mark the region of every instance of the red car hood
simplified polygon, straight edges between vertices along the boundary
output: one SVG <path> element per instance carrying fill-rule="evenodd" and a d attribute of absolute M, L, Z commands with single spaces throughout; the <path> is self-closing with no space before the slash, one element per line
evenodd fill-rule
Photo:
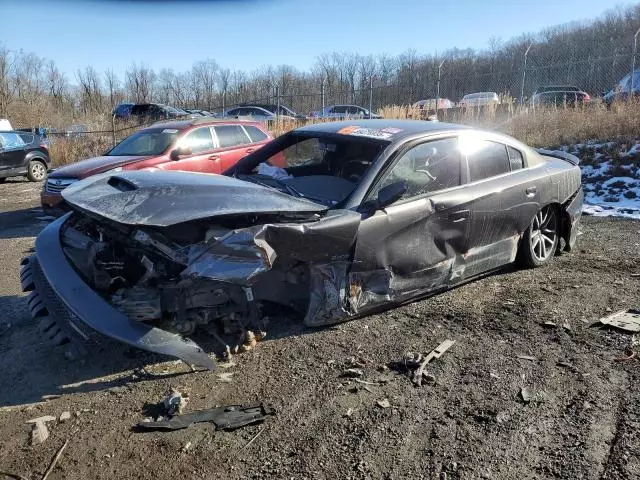
<path fill-rule="evenodd" d="M 144 160 L 150 158 L 150 156 L 101 156 L 84 160 L 58 168 L 47 176 L 50 178 L 85 178 L 115 168 Z"/>

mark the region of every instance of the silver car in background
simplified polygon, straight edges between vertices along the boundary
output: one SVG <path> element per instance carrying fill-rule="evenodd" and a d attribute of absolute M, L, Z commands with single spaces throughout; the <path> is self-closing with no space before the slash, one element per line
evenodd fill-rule
<path fill-rule="evenodd" d="M 458 105 L 462 107 L 477 106 L 496 105 L 501 103 L 498 94 L 495 92 L 478 92 L 464 95 Z"/>
<path fill-rule="evenodd" d="M 319 111 L 313 111 L 308 115 L 313 118 L 342 119 L 354 118 L 355 119 L 380 119 L 383 117 L 368 110 L 368 109 L 355 105 L 335 105 L 331 106 L 328 106 Z"/>

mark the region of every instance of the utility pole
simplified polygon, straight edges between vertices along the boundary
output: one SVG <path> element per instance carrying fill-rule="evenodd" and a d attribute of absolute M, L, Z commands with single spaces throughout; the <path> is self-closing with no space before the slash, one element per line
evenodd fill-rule
<path fill-rule="evenodd" d="M 446 59 L 445 57 L 440 63 L 438 67 L 437 87 L 436 90 L 435 110 L 436 120 L 438 117 L 438 110 L 440 95 L 440 90 L 441 72 L 444 62 L 445 64 Z"/>
<path fill-rule="evenodd" d="M 525 83 L 526 75 L 527 60 L 528 54 L 532 46 L 531 42 L 525 52 L 524 58 L 523 73 L 521 86 L 520 105 L 523 106 L 524 104 L 524 87 Z"/>
<path fill-rule="evenodd" d="M 373 87 L 373 83 L 374 75 L 370 76 L 369 95 L 369 113 L 368 118 L 371 119 L 372 111 L 372 103 Z"/>

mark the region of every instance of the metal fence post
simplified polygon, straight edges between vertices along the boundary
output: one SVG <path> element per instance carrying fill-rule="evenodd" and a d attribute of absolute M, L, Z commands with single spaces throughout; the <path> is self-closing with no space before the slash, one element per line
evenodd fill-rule
<path fill-rule="evenodd" d="M 279 85 L 276 85 L 276 90 L 277 104 L 276 119 L 278 120 L 280 116 L 280 92 Z"/>
<path fill-rule="evenodd" d="M 115 113 L 113 114 L 112 115 L 111 121 L 112 125 L 112 144 L 114 148 L 116 145 L 116 141 L 115 122 Z"/>
<path fill-rule="evenodd" d="M 520 105 L 523 106 L 524 104 L 524 90 L 526 75 L 527 60 L 528 54 L 532 46 L 531 42 L 525 52 L 524 57 L 523 73 L 521 86 Z"/>
<path fill-rule="evenodd" d="M 633 99 L 634 93 L 634 88 L 635 66 L 635 62 L 637 51 L 637 39 L 640 32 L 640 28 L 634 33 L 634 39 L 632 55 L 632 64 L 630 82 L 629 100 Z"/>
<path fill-rule="evenodd" d="M 321 115 L 323 115 L 325 110 L 325 79 L 323 76 L 321 83 Z"/>
<path fill-rule="evenodd" d="M 445 57 L 440 63 L 438 67 L 438 73 L 436 89 L 435 111 L 436 118 L 438 118 L 438 107 L 440 96 L 440 91 L 441 73 L 442 67 L 446 60 L 446 58 Z M 427 108 L 428 110 L 428 105 Z"/>
<path fill-rule="evenodd" d="M 370 78 L 369 93 L 369 113 L 368 118 L 371 119 L 372 117 L 372 110 L 373 84 L 373 74 Z"/>

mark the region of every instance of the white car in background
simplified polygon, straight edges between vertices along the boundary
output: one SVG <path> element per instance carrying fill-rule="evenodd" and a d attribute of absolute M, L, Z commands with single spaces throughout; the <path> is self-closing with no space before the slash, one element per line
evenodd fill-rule
<path fill-rule="evenodd" d="M 436 110 L 436 99 L 426 99 L 424 100 L 420 100 L 416 102 L 412 105 L 412 108 L 416 108 L 422 110 Z M 454 104 L 452 101 L 446 98 L 439 98 L 437 102 L 437 109 L 446 109 L 453 108 Z"/>
<path fill-rule="evenodd" d="M 340 119 L 347 119 L 351 118 L 360 119 L 380 119 L 383 117 L 368 110 L 368 109 L 355 105 L 334 105 L 325 107 L 323 110 L 310 112 L 309 116 L 313 118 Z"/>
<path fill-rule="evenodd" d="M 458 105 L 462 107 L 477 106 L 496 105 L 501 103 L 498 94 L 495 92 L 478 92 L 464 95 Z"/>

